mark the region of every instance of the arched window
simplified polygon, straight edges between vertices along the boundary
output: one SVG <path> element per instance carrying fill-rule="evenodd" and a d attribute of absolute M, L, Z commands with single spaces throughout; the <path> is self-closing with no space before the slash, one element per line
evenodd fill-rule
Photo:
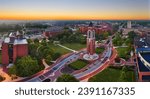
<path fill-rule="evenodd" d="M 93 30 L 88 30 L 87 34 L 87 38 L 95 38 L 95 31 Z"/>

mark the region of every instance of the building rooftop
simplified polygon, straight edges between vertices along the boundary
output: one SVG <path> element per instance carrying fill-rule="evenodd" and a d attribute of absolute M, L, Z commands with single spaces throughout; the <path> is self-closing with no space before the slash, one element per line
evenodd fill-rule
<path fill-rule="evenodd" d="M 10 42 L 10 38 L 8 36 L 6 39 L 5 37 L 4 43 L 9 43 Z"/>
<path fill-rule="evenodd" d="M 149 48 L 150 47 L 146 40 L 144 39 L 146 38 L 142 38 L 138 37 L 134 39 L 135 46 L 137 46 L 139 48 Z"/>
<path fill-rule="evenodd" d="M 16 33 L 10 33 L 8 38 L 7 36 L 4 40 L 4 43 L 7 43 L 15 45 L 20 44 L 28 44 L 27 40 L 24 38 L 23 39 L 23 35 L 20 34 L 18 30 Z"/>
<path fill-rule="evenodd" d="M 28 44 L 27 40 L 25 39 L 15 39 L 14 44 L 15 45 L 24 44 Z"/>
<path fill-rule="evenodd" d="M 143 64 L 139 58 L 138 58 L 139 70 L 141 72 L 150 72 L 150 70 Z"/>
<path fill-rule="evenodd" d="M 6 39 L 5 37 L 4 43 L 9 43 L 14 45 L 23 44 L 28 44 L 27 40 L 23 38 L 24 39 L 17 39 L 15 38 L 12 42 L 8 36 Z"/>
<path fill-rule="evenodd" d="M 141 53 L 142 57 L 148 62 L 150 63 L 150 53 Z"/>
<path fill-rule="evenodd" d="M 150 52 L 150 48 L 138 48 L 137 47 L 136 52 Z"/>
<path fill-rule="evenodd" d="M 54 27 L 50 27 L 46 29 L 45 28 L 45 32 L 59 32 L 63 30 L 63 27 L 60 27 L 56 26 Z"/>

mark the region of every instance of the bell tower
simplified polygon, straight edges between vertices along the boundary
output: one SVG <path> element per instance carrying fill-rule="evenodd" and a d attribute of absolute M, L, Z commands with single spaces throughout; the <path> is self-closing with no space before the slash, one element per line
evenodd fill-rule
<path fill-rule="evenodd" d="M 83 57 L 84 59 L 89 60 L 94 60 L 98 59 L 99 56 L 95 53 L 95 31 L 93 27 L 93 24 L 91 23 L 90 22 L 89 27 L 87 33 L 87 52 Z"/>
<path fill-rule="evenodd" d="M 87 53 L 90 53 L 88 54 L 93 55 L 95 52 L 95 31 L 91 29 L 90 28 L 87 32 Z"/>

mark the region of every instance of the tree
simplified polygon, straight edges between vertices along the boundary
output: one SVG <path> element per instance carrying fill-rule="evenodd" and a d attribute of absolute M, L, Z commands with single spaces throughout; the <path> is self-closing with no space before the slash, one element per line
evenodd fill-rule
<path fill-rule="evenodd" d="M 15 75 L 17 73 L 15 64 L 13 67 L 12 65 L 12 67 L 8 69 L 8 73 L 11 75 Z"/>
<path fill-rule="evenodd" d="M 37 44 L 29 44 L 28 49 L 29 47 L 29 55 L 31 55 L 31 57 L 37 58 L 37 52 L 36 54 L 37 50 L 37 48 L 40 46 Z"/>
<path fill-rule="evenodd" d="M 106 39 L 109 35 L 109 33 L 108 32 L 104 32 L 103 35 L 104 38 Z"/>
<path fill-rule="evenodd" d="M 39 43 L 39 41 L 36 37 L 36 39 L 34 39 L 34 43 L 37 44 Z"/>
<path fill-rule="evenodd" d="M 122 43 L 122 39 L 121 36 L 118 32 L 113 40 L 113 44 L 116 46 L 121 46 L 123 42 Z"/>
<path fill-rule="evenodd" d="M 46 63 L 49 64 L 51 63 L 52 59 L 51 55 L 47 55 L 45 59 Z"/>
<path fill-rule="evenodd" d="M 54 40 L 52 39 L 54 38 L 49 37 L 48 39 L 50 44 L 52 44 Z"/>
<path fill-rule="evenodd" d="M 85 44 L 86 42 L 86 37 L 84 37 L 81 33 L 75 32 L 77 33 L 71 33 L 73 32 L 69 30 L 71 29 L 66 29 L 68 30 L 63 30 L 65 31 L 61 34 L 57 35 L 57 37 L 55 37 L 55 40 L 59 40 L 61 43 L 78 43 Z M 56 38 L 57 38 L 58 39 L 56 39 Z"/>
<path fill-rule="evenodd" d="M 53 58 L 52 56 L 53 60 L 55 60 L 61 56 L 61 54 L 59 53 L 54 53 Z"/>
<path fill-rule="evenodd" d="M 125 40 L 125 44 L 128 46 L 133 43 L 131 39 L 129 38 Z"/>
<path fill-rule="evenodd" d="M 19 29 L 19 31 L 23 28 L 21 26 L 17 24 L 18 25 L 15 25 L 13 30 L 18 31 Z"/>
<path fill-rule="evenodd" d="M 41 68 L 40 67 L 38 64 L 38 61 L 37 60 L 33 60 L 30 56 L 24 56 L 26 57 L 19 58 L 17 59 L 13 67 L 11 69 L 10 67 L 9 74 L 16 74 L 17 76 L 24 77 L 30 76 L 38 72 L 38 70 L 39 72 Z"/>
<path fill-rule="evenodd" d="M 136 35 L 137 34 L 133 31 L 132 31 L 128 33 L 129 38 L 134 39 L 134 38 Z"/>
<path fill-rule="evenodd" d="M 79 41 L 79 43 L 84 44 L 86 44 L 86 37 L 82 36 L 84 35 L 79 35 L 79 39 L 78 37 Z"/>
<path fill-rule="evenodd" d="M 32 42 L 32 40 L 31 39 L 27 39 L 28 44 L 31 44 Z"/>
<path fill-rule="evenodd" d="M 57 78 L 57 82 L 79 82 L 79 80 L 78 80 L 73 76 L 69 74 L 65 74 L 61 75 L 61 76 Z"/>
<path fill-rule="evenodd" d="M 47 43 L 46 38 L 44 38 L 41 43 L 43 46 L 47 46 Z"/>
<path fill-rule="evenodd" d="M 45 58 L 49 55 L 51 55 L 52 58 L 54 54 L 53 48 L 52 50 L 49 46 L 43 46 L 38 49 L 38 53 L 40 58 Z"/>

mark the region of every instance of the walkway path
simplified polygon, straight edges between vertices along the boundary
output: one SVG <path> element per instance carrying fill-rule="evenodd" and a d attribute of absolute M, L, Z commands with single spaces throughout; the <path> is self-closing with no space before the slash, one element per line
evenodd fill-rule
<path fill-rule="evenodd" d="M 73 52 L 77 52 L 77 51 L 67 47 L 60 44 L 56 44 L 59 46 L 68 50 Z"/>
<path fill-rule="evenodd" d="M 0 75 L 3 77 L 5 77 L 5 80 L 2 82 L 6 82 L 11 81 L 11 77 L 6 73 L 3 71 L 3 68 L 0 68 Z"/>

